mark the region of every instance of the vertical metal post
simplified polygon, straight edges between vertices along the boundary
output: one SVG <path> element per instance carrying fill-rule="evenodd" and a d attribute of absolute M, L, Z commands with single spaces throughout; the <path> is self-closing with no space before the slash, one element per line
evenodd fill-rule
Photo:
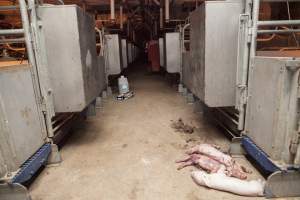
<path fill-rule="evenodd" d="M 160 29 L 163 29 L 163 9 L 164 8 L 160 7 Z"/>
<path fill-rule="evenodd" d="M 249 54 L 251 42 L 251 39 L 248 38 L 252 36 L 250 32 L 252 24 L 250 24 L 251 22 L 251 16 L 252 0 L 246 0 L 245 8 L 245 12 L 244 14 L 240 16 L 239 35 L 238 47 L 237 66 L 237 101 L 236 108 L 238 109 L 239 113 L 238 126 L 238 130 L 244 130 L 245 112 L 246 103 L 247 95 L 247 85 L 249 65 L 249 59 L 250 55 Z M 244 32 L 241 33 L 242 29 Z"/>
<path fill-rule="evenodd" d="M 45 43 L 42 33 L 42 24 L 39 20 L 37 14 L 35 0 L 28 0 L 28 5 L 30 10 L 31 28 L 34 50 L 36 61 L 36 67 L 38 74 L 39 85 L 41 90 L 42 108 L 45 120 L 48 136 L 49 137 L 53 137 L 54 133 L 52 128 L 52 124 L 51 120 L 53 116 L 55 116 L 54 106 L 53 99 L 53 95 L 51 87 L 50 80 L 48 76 L 47 59 Z"/>
<path fill-rule="evenodd" d="M 239 49 L 238 64 L 238 72 L 241 71 L 241 73 L 236 75 L 241 77 L 237 77 L 237 83 L 238 81 L 237 89 L 239 97 L 239 101 L 237 106 L 239 111 L 239 115 L 238 128 L 240 130 L 244 130 L 245 123 L 246 107 L 247 95 L 248 79 L 249 71 L 252 65 L 253 65 L 252 61 L 256 53 L 256 47 L 257 29 L 257 25 L 259 13 L 260 0 L 246 0 L 245 11 L 245 16 L 249 16 L 246 22 L 246 29 L 243 36 L 243 40 L 241 45 L 241 49 Z M 249 39 L 249 33 L 251 38 Z M 239 62 L 241 62 L 240 64 L 239 66 Z M 252 6 L 252 11 L 251 9 Z"/>
<path fill-rule="evenodd" d="M 183 25 L 179 25 L 179 32 L 180 36 L 179 34 L 180 50 L 180 84 L 182 84 L 183 80 L 182 73 L 183 75 L 183 63 L 182 58 L 183 60 L 183 55 L 182 55 L 184 51 L 183 48 L 184 50 L 184 30 L 182 26 Z"/>
<path fill-rule="evenodd" d="M 25 42 L 27 50 L 29 62 L 33 67 L 36 66 L 35 61 L 34 53 L 31 42 L 32 42 L 32 39 L 30 33 L 30 28 L 29 19 L 27 13 L 27 7 L 25 1 L 26 0 L 18 0 L 19 2 L 21 18 L 23 26 L 25 39 Z M 34 76 L 36 76 L 36 72 L 35 70 Z"/>
<path fill-rule="evenodd" d="M 123 30 L 123 7 L 121 3 L 120 8 L 120 29 Z"/>
<path fill-rule="evenodd" d="M 256 55 L 256 50 L 257 42 L 256 44 L 257 36 L 257 28 L 258 30 L 257 24 L 259 16 L 260 2 L 260 0 L 253 0 L 252 20 L 252 35 L 251 39 L 250 54 L 250 67 L 251 67 L 253 63 L 252 62 L 253 57 Z"/>
<path fill-rule="evenodd" d="M 183 56 L 182 54 L 185 52 L 185 32 L 186 28 L 187 28 L 191 25 L 189 24 L 190 23 L 186 24 L 182 27 L 182 26 L 179 27 L 180 33 L 180 83 L 183 83 Z"/>
<path fill-rule="evenodd" d="M 28 57 L 29 63 L 31 66 L 31 73 L 33 81 L 33 85 L 35 93 L 35 96 L 39 110 L 39 116 L 42 129 L 42 130 L 46 135 L 46 126 L 44 122 L 45 122 L 43 114 L 42 101 L 42 97 L 41 90 L 38 78 L 39 78 L 38 73 L 36 62 L 36 59 L 34 54 L 34 50 L 32 44 L 32 39 L 30 27 L 29 16 L 28 18 L 27 8 L 25 0 L 18 0 L 19 2 L 21 18 L 24 31 L 25 42 L 27 50 Z"/>
<path fill-rule="evenodd" d="M 110 0 L 110 4 L 111 18 L 113 21 L 115 18 L 115 0 Z"/>
<path fill-rule="evenodd" d="M 170 13 L 169 10 L 170 12 L 169 8 L 170 4 L 169 5 L 169 0 L 165 0 L 165 19 L 167 22 L 170 18 Z"/>
<path fill-rule="evenodd" d="M 247 88 L 249 88 L 251 83 L 249 81 L 249 75 L 251 72 L 251 67 L 252 69 L 254 64 L 253 62 L 256 55 L 257 39 L 257 32 L 258 28 L 257 23 L 259 18 L 260 0 L 253 0 L 252 9 L 252 17 L 251 40 L 249 54 L 248 62 L 248 66 L 249 66 L 245 73 L 244 81 L 246 82 L 247 86 Z M 242 121 L 241 125 L 239 122 L 239 129 L 243 127 L 244 130 L 245 125 L 245 121 L 246 113 L 249 112 L 249 106 L 245 106 L 247 102 L 245 102 L 245 105 L 243 106 L 241 116 L 242 114 Z M 247 97 L 245 98 L 249 98 L 248 91 L 247 89 L 245 92 L 247 96 Z M 247 100 L 247 99 L 244 100 L 247 101 Z"/>
<path fill-rule="evenodd" d="M 104 55 L 104 58 L 105 72 L 106 86 L 108 90 L 109 87 L 108 73 L 109 63 L 109 51 L 107 49 L 108 47 L 107 42 L 107 38 L 105 36 L 105 31 L 103 27 L 102 29 L 103 41 L 104 49 L 103 47 L 104 53 L 103 51 Z"/>

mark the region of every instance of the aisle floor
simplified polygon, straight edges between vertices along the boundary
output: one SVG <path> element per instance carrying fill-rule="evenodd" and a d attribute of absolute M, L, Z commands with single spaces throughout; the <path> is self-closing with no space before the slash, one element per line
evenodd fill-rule
<path fill-rule="evenodd" d="M 195 168 L 189 167 L 177 172 L 175 160 L 182 157 L 184 150 L 197 143 L 203 142 L 217 144 L 224 150 L 228 149 L 229 141 L 218 129 L 206 122 L 200 113 L 195 112 L 194 105 L 187 104 L 185 100 L 167 80 L 162 75 L 150 75 L 140 69 L 129 75 L 130 86 L 135 93 L 135 97 L 123 102 L 117 102 L 113 97 L 106 100 L 102 109 L 97 109 L 97 116 L 88 118 L 84 124 L 73 133 L 61 150 L 63 161 L 60 165 L 45 168 L 31 186 L 30 190 L 33 200 L 169 200 L 196 200 L 219 199 L 250 199 L 197 186 L 190 177 L 190 171 Z M 185 122 L 190 123 L 197 128 L 193 134 L 185 134 L 174 131 L 170 126 L 172 120 L 176 120 L 181 117 Z M 252 170 L 250 178 L 259 178 L 258 174 L 245 159 L 239 158 L 238 161 Z"/>

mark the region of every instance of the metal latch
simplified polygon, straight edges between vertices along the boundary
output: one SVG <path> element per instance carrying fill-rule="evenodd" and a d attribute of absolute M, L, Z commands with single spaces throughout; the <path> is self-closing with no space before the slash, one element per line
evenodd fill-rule
<path fill-rule="evenodd" d="M 292 59 L 294 60 L 287 60 L 285 65 L 288 70 L 295 71 L 299 69 L 300 67 L 300 60 Z"/>

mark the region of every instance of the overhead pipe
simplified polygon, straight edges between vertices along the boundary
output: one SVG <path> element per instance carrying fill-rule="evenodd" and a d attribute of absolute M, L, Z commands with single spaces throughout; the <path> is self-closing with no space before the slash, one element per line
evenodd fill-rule
<path fill-rule="evenodd" d="M 115 20 L 115 0 L 110 0 L 110 4 L 111 18 L 113 20 Z"/>

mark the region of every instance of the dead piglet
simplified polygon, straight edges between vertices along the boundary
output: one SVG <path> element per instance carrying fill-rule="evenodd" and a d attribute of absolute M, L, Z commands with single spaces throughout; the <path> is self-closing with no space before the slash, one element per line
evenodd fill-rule
<path fill-rule="evenodd" d="M 234 177 L 241 179 L 246 179 L 247 177 L 246 170 L 233 160 L 232 157 L 220 151 L 211 145 L 209 144 L 201 144 L 194 147 L 186 152 L 188 154 L 193 154 L 197 153 L 199 154 L 203 154 L 217 161 L 226 166 L 226 175 Z"/>
<path fill-rule="evenodd" d="M 230 166 L 233 164 L 233 160 L 232 157 L 220 151 L 211 145 L 209 144 L 201 144 L 192 148 L 185 153 L 189 154 L 193 154 L 196 153 L 205 155 L 225 165 L 226 166 Z"/>
<path fill-rule="evenodd" d="M 192 154 L 183 159 L 176 161 L 176 163 L 182 163 L 177 169 L 179 170 L 188 166 L 193 166 L 191 165 L 197 166 L 211 173 L 215 173 L 219 171 L 221 168 L 222 164 L 204 155 L 196 154 Z"/>

